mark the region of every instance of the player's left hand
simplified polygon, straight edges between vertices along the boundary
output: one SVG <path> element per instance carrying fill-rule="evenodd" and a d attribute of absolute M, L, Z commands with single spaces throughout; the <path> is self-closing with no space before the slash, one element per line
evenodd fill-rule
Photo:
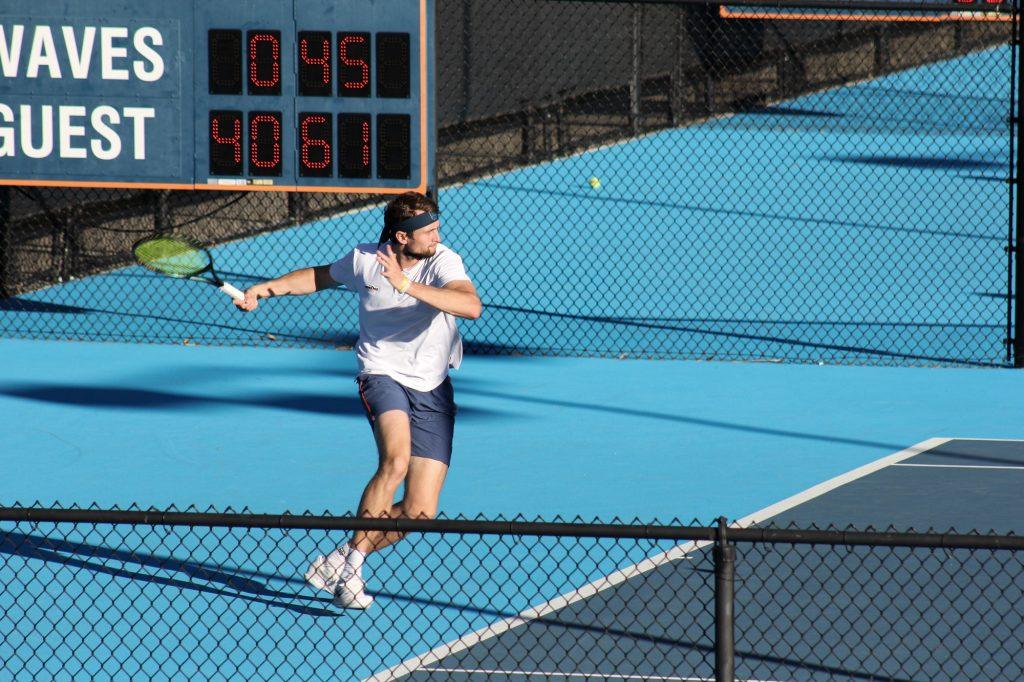
<path fill-rule="evenodd" d="M 376 256 L 377 261 L 381 266 L 384 277 L 396 288 L 401 285 L 404 280 L 405 276 L 394 252 L 390 244 L 386 244 L 383 250 L 378 250 Z"/>

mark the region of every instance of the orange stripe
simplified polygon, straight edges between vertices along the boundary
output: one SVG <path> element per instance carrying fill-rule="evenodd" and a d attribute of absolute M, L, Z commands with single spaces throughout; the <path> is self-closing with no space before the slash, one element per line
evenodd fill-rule
<path fill-rule="evenodd" d="M 118 189 L 123 188 L 152 189 L 193 189 L 194 185 L 175 183 L 136 183 L 101 181 L 66 181 L 22 179 L 0 179 L 0 185 L 24 186 L 59 187 L 85 187 Z"/>
<path fill-rule="evenodd" d="M 365 396 L 363 391 L 363 387 L 361 383 L 359 383 L 359 393 L 364 405 L 367 414 L 371 421 L 375 421 L 375 416 Z"/>
<path fill-rule="evenodd" d="M 187 188 L 202 191 L 233 191 L 298 192 L 351 193 L 376 194 L 398 194 L 408 191 L 408 188 L 366 187 L 347 187 L 325 186 L 321 187 L 305 186 L 280 186 L 246 185 L 235 186 L 206 184 L 197 184 Z"/>
<path fill-rule="evenodd" d="M 1010 22 L 1012 17 L 1008 14 L 996 13 L 967 12 L 963 13 L 957 12 L 933 16 L 878 14 L 855 14 L 851 13 L 835 14 L 795 13 L 759 13 L 729 10 L 725 5 L 720 5 L 720 17 L 732 19 L 800 20 L 805 21 L 845 21 L 919 23 L 968 22 Z"/>
<path fill-rule="evenodd" d="M 427 190 L 428 162 L 427 146 L 428 134 L 428 126 L 432 123 L 427 118 L 427 102 L 428 98 L 427 85 L 427 0 L 420 0 L 420 102 L 420 118 L 421 122 L 420 129 L 420 145 L 421 155 L 420 166 L 421 172 L 420 183 L 416 190 L 422 194 L 426 194 Z"/>
<path fill-rule="evenodd" d="M 331 186 L 315 187 L 311 186 L 237 185 L 159 183 L 143 183 L 96 181 L 70 181 L 0 178 L 0 186 L 62 187 L 69 188 L 136 189 L 149 189 L 219 191 L 307 192 L 381 194 L 398 194 L 408 191 L 408 188 L 370 187 L 343 187 Z M 425 188 L 425 181 L 419 186 Z"/>

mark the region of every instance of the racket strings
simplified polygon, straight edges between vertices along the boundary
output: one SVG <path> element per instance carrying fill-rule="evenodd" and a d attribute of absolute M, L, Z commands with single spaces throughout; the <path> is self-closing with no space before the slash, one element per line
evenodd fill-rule
<path fill-rule="evenodd" d="M 207 270 L 211 264 L 211 259 L 207 251 L 201 246 L 179 238 L 160 237 L 142 241 L 134 246 L 134 252 L 139 263 L 152 270 L 165 274 L 178 277 L 190 277 Z"/>

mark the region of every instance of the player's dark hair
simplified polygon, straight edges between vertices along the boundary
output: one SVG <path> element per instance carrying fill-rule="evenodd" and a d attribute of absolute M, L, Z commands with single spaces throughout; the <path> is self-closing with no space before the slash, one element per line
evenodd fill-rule
<path fill-rule="evenodd" d="M 414 216 L 419 212 L 438 212 L 438 205 L 434 200 L 417 192 L 411 191 L 399 195 L 390 201 L 385 209 L 384 218 L 384 225 L 379 240 L 381 244 L 393 238 L 395 230 L 393 226 L 406 219 Z"/>

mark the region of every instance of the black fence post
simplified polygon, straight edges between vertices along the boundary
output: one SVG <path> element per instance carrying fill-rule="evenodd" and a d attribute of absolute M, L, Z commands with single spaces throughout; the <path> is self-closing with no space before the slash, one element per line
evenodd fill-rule
<path fill-rule="evenodd" d="M 51 276 L 55 283 L 66 283 L 73 275 L 74 269 L 70 262 L 75 257 L 73 232 L 80 216 L 80 207 L 74 207 L 65 214 L 56 218 L 53 224 L 52 240 L 50 249 L 51 261 Z"/>
<path fill-rule="evenodd" d="M 685 30 L 685 20 L 687 8 L 680 4 L 676 8 L 675 15 L 673 57 L 671 76 L 669 100 L 670 112 L 670 125 L 674 127 L 681 125 L 683 118 L 682 112 L 684 79 L 683 72 L 683 34 Z"/>
<path fill-rule="evenodd" d="M 706 115 L 710 116 L 715 113 L 716 103 L 715 75 L 708 71 L 704 75 L 704 103 Z"/>
<path fill-rule="evenodd" d="M 719 517 L 717 532 L 713 554 L 715 573 L 715 682 L 735 682 L 734 667 L 734 596 L 735 546 L 727 542 L 727 529 L 725 517 Z"/>
<path fill-rule="evenodd" d="M 156 190 L 154 194 L 155 205 L 154 210 L 154 231 L 158 234 L 164 234 L 171 231 L 172 227 L 170 219 L 169 204 L 170 190 Z"/>
<path fill-rule="evenodd" d="M 1007 99 L 1009 107 L 1006 120 L 1008 125 L 1007 186 L 1007 232 L 1004 250 L 1006 259 L 1005 332 L 1004 341 L 1005 361 L 1009 366 L 1014 363 L 1016 354 L 1014 340 L 1014 312 L 1017 307 L 1014 271 L 1015 266 L 1016 228 L 1019 221 L 1015 218 L 1018 213 L 1016 202 L 1020 194 L 1018 177 L 1019 171 L 1017 148 L 1018 114 L 1017 107 L 1018 91 L 1017 64 L 1019 44 L 1019 14 L 1015 5 L 1013 9 L 1011 27 L 1009 67 L 1010 71 L 1009 88 Z"/>
<path fill-rule="evenodd" d="M 643 46 L 642 40 L 643 18 L 643 5 L 636 2 L 633 6 L 632 29 L 632 71 L 629 91 L 630 99 L 630 112 L 629 116 L 632 133 L 637 136 L 642 128 L 641 115 L 642 60 Z"/>
<path fill-rule="evenodd" d="M 287 206 L 288 218 L 290 223 L 296 225 L 300 224 L 303 220 L 305 211 L 305 202 L 304 197 L 301 192 L 293 191 L 287 193 Z"/>
<path fill-rule="evenodd" d="M 524 101 L 521 109 L 520 118 L 520 135 L 521 139 L 520 156 L 522 163 L 529 163 L 533 161 L 534 155 L 534 143 L 532 105 Z"/>
<path fill-rule="evenodd" d="M 873 37 L 873 71 L 871 75 L 876 77 L 887 73 L 890 68 L 890 61 L 888 33 L 884 25 L 875 30 Z"/>
<path fill-rule="evenodd" d="M 1014 307 L 1014 327 L 1012 336 L 1013 364 L 1014 368 L 1024 368 L 1024 287 L 1021 282 L 1024 277 L 1024 259 L 1021 252 L 1024 247 L 1024 218 L 1021 213 L 1024 209 L 1024 151 L 1021 137 L 1024 132 L 1024 68 L 1024 55 L 1020 45 L 1022 33 L 1024 29 L 1024 16 L 1019 1 L 1015 4 L 1014 19 L 1014 40 L 1017 60 L 1016 69 L 1017 84 L 1016 82 L 1017 106 L 1015 118 L 1017 140 L 1016 149 L 1016 166 L 1014 170 L 1015 212 L 1015 236 L 1012 255 L 1014 259 L 1014 289 L 1013 293 Z"/>
<path fill-rule="evenodd" d="M 557 99 L 554 109 L 554 113 L 556 132 L 556 155 L 560 156 L 568 153 L 570 144 L 565 122 L 566 116 L 566 112 L 565 103 L 568 98 L 568 93 L 565 89 L 558 92 Z"/>
<path fill-rule="evenodd" d="M 11 230 L 10 187 L 0 187 L 0 298 L 6 298 L 12 295 L 13 288 L 8 281 L 8 266 L 13 249 Z"/>

